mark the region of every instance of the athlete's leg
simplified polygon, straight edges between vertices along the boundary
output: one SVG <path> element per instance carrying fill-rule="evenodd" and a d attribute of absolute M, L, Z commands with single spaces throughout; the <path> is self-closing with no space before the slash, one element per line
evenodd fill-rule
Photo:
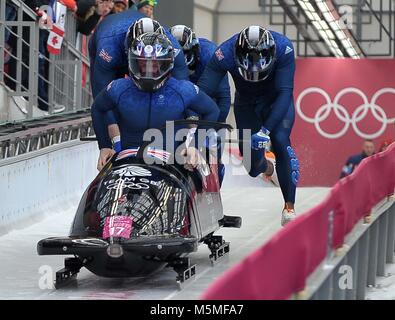
<path fill-rule="evenodd" d="M 243 157 L 243 164 L 251 177 L 255 177 L 267 170 L 267 162 L 265 158 L 263 150 L 253 150 L 251 147 L 251 135 L 259 131 L 262 125 L 262 119 L 256 112 L 256 106 L 255 104 L 240 100 L 241 99 L 236 96 L 234 108 L 236 123 L 238 130 L 239 148 L 240 152 Z M 247 137 L 243 133 L 243 129 L 250 129 L 250 133 Z M 244 154 L 244 151 L 248 151 L 248 154 Z"/>
<path fill-rule="evenodd" d="M 286 116 L 280 124 L 274 129 L 270 135 L 274 152 L 276 157 L 276 169 L 280 185 L 286 206 L 287 206 L 292 210 L 295 202 L 296 187 L 300 174 L 299 162 L 293 149 L 292 148 L 290 140 L 290 136 L 294 122 L 295 116 L 294 106 L 291 105 Z"/>

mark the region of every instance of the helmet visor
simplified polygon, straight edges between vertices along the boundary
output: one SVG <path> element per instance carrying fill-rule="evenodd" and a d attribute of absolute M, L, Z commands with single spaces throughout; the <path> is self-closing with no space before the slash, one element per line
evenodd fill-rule
<path fill-rule="evenodd" d="M 258 82 L 264 80 L 268 78 L 270 74 L 271 68 L 270 68 L 265 71 L 247 71 L 241 68 L 239 68 L 239 72 L 244 79 L 251 82 Z"/>
<path fill-rule="evenodd" d="M 269 76 L 271 71 L 273 67 L 274 57 L 274 49 L 272 53 L 270 49 L 263 49 L 259 50 L 253 49 L 237 55 L 237 61 L 240 73 L 245 80 L 254 82 L 259 81 L 265 80 Z"/>
<path fill-rule="evenodd" d="M 273 57 L 270 53 L 269 55 L 269 50 L 264 50 L 262 51 L 252 50 L 243 54 L 239 56 L 238 57 L 238 61 L 239 67 L 245 70 L 245 71 L 254 72 L 261 72 L 266 70 L 272 63 Z"/>
<path fill-rule="evenodd" d="M 151 58 L 137 57 L 133 56 L 135 57 L 130 57 L 129 62 L 129 67 L 131 72 L 136 78 L 147 79 L 151 79 L 155 80 L 159 79 L 170 71 L 173 67 L 173 59 L 169 58 Z"/>

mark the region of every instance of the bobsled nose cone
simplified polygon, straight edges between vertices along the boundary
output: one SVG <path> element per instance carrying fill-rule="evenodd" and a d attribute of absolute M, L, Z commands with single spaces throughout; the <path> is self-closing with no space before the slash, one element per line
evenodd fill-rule
<path fill-rule="evenodd" d="M 123 254 L 123 249 L 121 245 L 117 244 L 110 244 L 107 249 L 107 254 L 112 258 L 120 258 Z"/>

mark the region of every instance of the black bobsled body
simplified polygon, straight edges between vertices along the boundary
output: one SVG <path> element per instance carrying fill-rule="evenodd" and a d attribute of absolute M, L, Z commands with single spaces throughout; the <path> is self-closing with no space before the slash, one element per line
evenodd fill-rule
<path fill-rule="evenodd" d="M 178 274 L 178 278 L 181 282 L 194 274 L 194 267 L 190 266 L 188 254 L 197 250 L 198 245 L 201 241 L 208 245 L 212 253 L 210 259 L 215 260 L 229 251 L 229 244 L 224 242 L 221 237 L 212 235 L 221 227 L 241 227 L 241 218 L 224 216 L 219 188 L 218 169 L 216 162 L 202 163 L 194 172 L 186 171 L 182 165 L 170 165 L 165 162 L 148 164 L 141 156 L 118 159 L 115 155 L 84 192 L 78 208 L 68 237 L 42 239 L 37 246 L 38 255 L 71 255 L 75 257 L 65 259 L 65 268 L 57 272 L 57 284 L 61 283 L 79 272 L 80 268 L 85 267 L 97 275 L 105 277 L 135 277 L 146 276 L 166 266 L 171 266 Z"/>
<path fill-rule="evenodd" d="M 81 200 L 71 228 L 69 237 L 43 239 L 38 244 L 38 254 L 43 255 L 76 255 L 90 271 L 100 276 L 117 277 L 134 277 L 147 275 L 163 267 L 173 260 L 186 254 L 197 250 L 198 243 L 220 228 L 223 213 L 217 173 L 217 169 L 207 166 L 205 172 L 197 171 L 191 173 L 176 165 L 147 165 L 137 158 L 128 158 L 124 160 L 114 162 L 104 168 L 86 190 Z M 103 234 L 105 225 L 113 216 L 125 216 L 131 218 L 132 224 L 131 232 L 128 238 L 114 236 L 106 239 Z"/>

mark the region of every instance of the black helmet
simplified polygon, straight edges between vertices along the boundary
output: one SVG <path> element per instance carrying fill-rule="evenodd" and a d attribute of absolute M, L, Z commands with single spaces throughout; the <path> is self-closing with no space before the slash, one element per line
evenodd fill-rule
<path fill-rule="evenodd" d="M 197 63 L 199 59 L 199 41 L 194 31 L 190 28 L 184 25 L 176 25 L 171 28 L 170 32 L 174 37 L 180 44 L 183 50 L 185 58 L 185 62 L 190 70 L 195 70 Z"/>
<path fill-rule="evenodd" d="M 166 36 L 161 34 L 150 32 L 152 33 L 145 33 L 134 40 L 128 52 L 129 70 L 130 75 L 136 84 L 141 90 L 151 92 L 155 91 L 162 87 L 168 78 L 174 66 L 174 50 L 172 44 Z"/>
<path fill-rule="evenodd" d="M 161 34 L 165 34 L 164 28 L 161 26 L 159 22 L 150 18 L 145 17 L 140 19 L 136 21 L 129 27 L 125 40 L 125 47 L 127 51 L 131 46 L 132 42 L 138 37 L 143 34 L 149 32 L 156 32 Z"/>
<path fill-rule="evenodd" d="M 273 69 L 276 57 L 276 47 L 274 39 L 271 32 L 259 26 L 250 26 L 241 31 L 238 37 L 235 50 L 236 54 L 236 62 L 241 75 L 246 81 L 256 82 L 264 80 L 268 77 Z"/>

